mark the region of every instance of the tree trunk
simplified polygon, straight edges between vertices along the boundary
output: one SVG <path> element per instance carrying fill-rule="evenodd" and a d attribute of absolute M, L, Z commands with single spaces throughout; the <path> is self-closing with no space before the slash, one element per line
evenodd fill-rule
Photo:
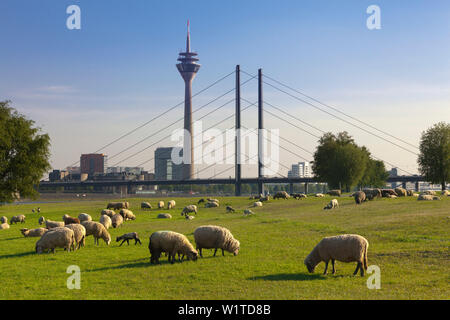
<path fill-rule="evenodd" d="M 442 183 L 441 181 L 442 191 L 446 190 L 446 183 L 444 180 Z"/>

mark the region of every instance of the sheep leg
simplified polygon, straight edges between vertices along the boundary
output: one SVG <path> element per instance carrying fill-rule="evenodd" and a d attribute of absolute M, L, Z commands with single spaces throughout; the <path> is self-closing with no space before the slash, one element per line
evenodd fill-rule
<path fill-rule="evenodd" d="M 331 259 L 332 265 L 332 274 L 335 274 L 336 273 L 335 266 L 335 259 Z"/>
<path fill-rule="evenodd" d="M 362 262 L 359 262 L 360 268 L 360 274 L 362 278 L 364 275 L 364 270 Z"/>
<path fill-rule="evenodd" d="M 325 267 L 323 275 L 326 275 L 327 273 L 327 271 L 329 260 L 327 261 L 325 261 Z"/>
<path fill-rule="evenodd" d="M 128 246 L 129 244 L 129 239 L 126 239 L 127 243 Z"/>
<path fill-rule="evenodd" d="M 121 245 L 127 240 L 124 239 L 119 246 L 123 246 Z"/>
<path fill-rule="evenodd" d="M 197 248 L 197 249 L 199 252 L 201 258 L 203 258 L 202 252 L 202 248 Z"/>
<path fill-rule="evenodd" d="M 224 257 L 224 250 L 222 248 L 222 254 Z"/>
<path fill-rule="evenodd" d="M 357 266 L 353 274 L 354 275 L 356 275 L 358 271 L 359 267 L 360 269 L 361 263 L 359 262 L 358 261 Z"/>
<path fill-rule="evenodd" d="M 218 248 L 215 248 L 214 255 L 213 254 L 214 258 L 216 255 L 216 251 L 217 253 Z"/>

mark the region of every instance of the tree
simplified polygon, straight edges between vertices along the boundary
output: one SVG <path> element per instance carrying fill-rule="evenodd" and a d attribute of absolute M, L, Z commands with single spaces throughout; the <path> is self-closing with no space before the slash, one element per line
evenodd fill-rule
<path fill-rule="evenodd" d="M 450 181 L 450 123 L 440 122 L 424 132 L 422 132 L 420 144 L 420 153 L 418 159 L 419 171 L 429 182 L 437 184 L 441 184 L 443 191 L 446 187 L 446 182 Z"/>
<path fill-rule="evenodd" d="M 50 137 L 46 134 L 41 134 L 40 128 L 34 127 L 34 121 L 27 119 L 10 106 L 10 101 L 0 101 L 0 202 L 11 202 L 20 197 L 25 197 L 36 198 L 38 194 L 34 187 L 38 184 L 44 173 L 50 169 L 49 159 L 50 155 L 49 149 L 50 143 Z"/>
<path fill-rule="evenodd" d="M 386 169 L 383 161 L 376 160 L 372 159 L 369 150 L 363 146 L 362 149 L 366 154 L 367 158 L 366 169 L 361 179 L 358 184 L 359 186 L 364 187 L 374 187 L 381 188 L 385 186 L 387 178 L 388 178 L 389 174 Z"/>

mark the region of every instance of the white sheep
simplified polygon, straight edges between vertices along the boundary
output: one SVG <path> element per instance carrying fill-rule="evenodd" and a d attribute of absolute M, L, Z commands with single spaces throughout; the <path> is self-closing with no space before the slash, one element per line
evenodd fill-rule
<path fill-rule="evenodd" d="M 252 206 L 253 207 L 262 207 L 263 205 L 261 201 L 256 201 L 258 202 L 254 202 Z"/>
<path fill-rule="evenodd" d="M 432 196 L 436 195 L 436 192 L 432 190 L 426 190 L 422 192 L 422 194 L 427 195 L 434 195 Z"/>
<path fill-rule="evenodd" d="M 141 209 L 152 209 L 152 207 L 150 203 L 148 202 L 141 202 Z"/>
<path fill-rule="evenodd" d="M 159 201 L 158 203 L 158 207 L 159 209 L 163 209 L 165 204 L 164 205 L 164 201 Z"/>
<path fill-rule="evenodd" d="M 175 261 L 175 257 L 177 253 L 187 256 L 188 260 L 197 260 L 198 253 L 197 252 L 189 241 L 187 237 L 179 233 L 171 231 L 158 231 L 153 233 L 150 237 L 149 242 L 149 250 L 151 255 L 150 260 L 151 264 L 159 263 L 159 259 L 162 252 L 167 252 L 169 256 L 168 261 L 173 264 Z"/>
<path fill-rule="evenodd" d="M 65 248 L 69 253 L 75 240 L 73 230 L 65 227 L 57 227 L 50 230 L 43 234 L 41 238 L 37 241 L 35 247 L 36 253 L 41 253 L 45 250 L 50 250 L 54 253 L 56 247 Z"/>
<path fill-rule="evenodd" d="M 450 196 L 450 192 L 447 190 L 443 190 L 442 192 L 441 190 L 441 195 L 444 196 Z"/>
<path fill-rule="evenodd" d="M 338 208 L 339 206 L 338 201 L 337 199 L 333 199 L 323 208 L 324 210 Z"/>
<path fill-rule="evenodd" d="M 107 215 L 101 215 L 100 219 L 99 220 L 100 223 L 104 225 L 104 226 L 107 230 L 112 226 L 112 222 L 111 218 Z"/>
<path fill-rule="evenodd" d="M 120 226 L 123 222 L 124 221 L 122 216 L 118 213 L 114 215 L 111 219 L 113 228 L 116 228 Z"/>
<path fill-rule="evenodd" d="M 111 219 L 112 217 L 115 213 L 113 210 L 108 209 L 104 209 L 101 211 L 101 215 L 106 215 L 110 217 Z"/>
<path fill-rule="evenodd" d="M 162 213 L 158 214 L 157 218 L 161 218 L 165 219 L 163 218 L 171 219 L 172 217 L 170 214 L 166 213 Z"/>
<path fill-rule="evenodd" d="M 39 225 L 41 225 L 45 223 L 46 229 L 50 229 L 58 227 L 64 227 L 64 222 L 54 221 L 50 220 L 46 220 L 45 218 L 41 216 L 38 221 L 39 223 Z"/>
<path fill-rule="evenodd" d="M 92 221 L 92 218 L 89 214 L 85 213 L 80 213 L 78 217 L 78 218 L 80 221 L 80 223 L 86 221 Z"/>
<path fill-rule="evenodd" d="M 196 205 L 189 205 L 184 207 L 181 213 L 181 216 L 186 215 L 188 213 L 195 212 L 193 213 L 197 214 L 198 209 Z"/>
<path fill-rule="evenodd" d="M 168 200 L 167 209 L 170 209 L 168 210 L 175 208 L 176 204 L 175 200 L 170 200 L 169 202 Z"/>
<path fill-rule="evenodd" d="M 23 236 L 26 237 L 41 237 L 44 233 L 48 231 L 50 229 L 42 228 L 31 229 L 24 228 L 20 230 Z"/>
<path fill-rule="evenodd" d="M 65 227 L 70 229 L 73 230 L 74 234 L 74 241 L 72 250 L 74 250 L 78 249 L 82 246 L 84 247 L 85 245 L 86 229 L 83 225 L 79 224 L 67 224 L 69 225 L 65 225 Z"/>
<path fill-rule="evenodd" d="M 196 249 L 199 253 L 200 257 L 202 257 L 202 249 L 215 249 L 214 256 L 216 256 L 216 253 L 219 248 L 222 250 L 222 254 L 224 257 L 224 250 L 225 250 L 236 255 L 238 254 L 240 247 L 240 242 L 234 238 L 230 231 L 224 227 L 212 225 L 204 225 L 206 226 L 201 226 L 195 229 L 194 233 L 194 237 L 196 245 Z"/>
<path fill-rule="evenodd" d="M 331 259 L 333 270 L 333 274 L 335 274 L 335 260 L 343 262 L 357 262 L 357 266 L 354 275 L 356 275 L 359 269 L 362 277 L 364 274 L 364 270 L 367 270 L 368 263 L 367 258 L 367 254 L 369 243 L 365 238 L 359 235 L 350 234 L 328 237 L 322 239 L 314 248 L 304 261 L 304 263 L 310 273 L 314 272 L 315 267 L 321 262 L 325 262 L 325 267 L 324 274 L 326 274 L 329 261 Z"/>
<path fill-rule="evenodd" d="M 205 203 L 205 208 L 211 208 L 218 207 L 220 206 L 218 202 L 212 201 L 208 201 L 210 202 Z"/>
<path fill-rule="evenodd" d="M 111 209 L 112 208 L 114 210 L 125 208 L 126 210 L 127 206 L 127 203 L 123 202 L 112 202 L 107 204 L 107 209 Z"/>
<path fill-rule="evenodd" d="M 21 214 L 20 215 L 14 216 L 11 218 L 10 223 L 11 225 L 19 222 L 21 223 L 25 223 L 25 217 L 26 219 L 25 215 Z"/>
<path fill-rule="evenodd" d="M 122 216 L 124 221 L 131 220 L 135 220 L 136 218 L 136 217 L 131 210 L 125 209 L 121 209 L 119 212 L 120 215 Z"/>
<path fill-rule="evenodd" d="M 7 223 L 4 223 L 0 224 L 0 230 L 3 230 L 11 228 L 9 227 L 11 226 Z"/>
<path fill-rule="evenodd" d="M 94 239 L 94 243 L 98 245 L 99 243 L 99 239 L 102 238 L 105 242 L 108 246 L 109 245 L 111 241 L 111 237 L 107 230 L 106 229 L 101 223 L 93 221 L 85 221 L 81 224 L 85 227 L 86 231 L 86 237 L 90 235 L 93 235 Z"/>
<path fill-rule="evenodd" d="M 434 200 L 439 200 L 441 199 L 437 196 L 435 196 L 428 194 L 421 194 L 418 196 L 418 200 L 425 200 L 429 201 Z"/>
<path fill-rule="evenodd" d="M 317 193 L 316 192 L 315 197 L 323 197 L 325 196 L 321 193 Z"/>

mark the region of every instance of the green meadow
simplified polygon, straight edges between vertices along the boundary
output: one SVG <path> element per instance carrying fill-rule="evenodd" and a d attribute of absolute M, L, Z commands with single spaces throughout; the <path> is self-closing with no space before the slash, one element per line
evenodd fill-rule
<path fill-rule="evenodd" d="M 96 246 L 92 236 L 87 237 L 85 247 L 71 253 L 57 248 L 55 254 L 36 254 L 34 250 L 37 238 L 23 238 L 20 228 L 37 228 L 39 215 L 51 220 L 62 221 L 62 214 L 68 214 L 75 217 L 82 212 L 89 213 L 96 222 L 109 200 L 77 200 L 52 203 L 8 205 L 0 206 L 0 216 L 26 215 L 26 223 L 13 225 L 7 230 L 0 230 L 0 268 L 2 275 L 0 287 L 0 299 L 231 299 L 449 299 L 450 292 L 450 197 L 442 197 L 442 201 L 419 201 L 412 197 L 390 199 L 382 198 L 356 206 L 352 197 L 345 196 L 338 198 L 340 207 L 333 210 L 322 210 L 332 197 L 321 198 L 310 197 L 300 200 L 271 200 L 259 208 L 252 208 L 254 215 L 245 217 L 242 212 L 254 201 L 244 197 L 217 197 L 220 201 L 220 208 L 205 208 L 201 204 L 195 219 L 189 221 L 180 215 L 182 208 L 189 204 L 196 204 L 199 198 L 176 198 L 176 208 L 171 210 L 155 209 L 158 200 L 168 201 L 173 198 L 144 199 L 140 198 L 117 199 L 117 201 L 128 201 L 137 218 L 116 229 L 109 229 L 113 241 L 108 247 L 103 240 Z M 151 265 L 148 247 L 150 234 L 159 230 L 170 230 L 185 234 L 194 245 L 193 232 L 196 227 L 209 224 L 223 226 L 229 229 L 242 245 L 238 256 L 226 252 L 224 257 L 219 249 L 215 258 L 212 250 L 203 250 L 204 258 L 172 264 L 162 255 L 160 265 Z M 368 289 L 366 282 L 370 276 L 352 276 L 356 263 L 336 262 L 337 275 L 323 275 L 324 263 L 319 264 L 313 274 L 309 274 L 302 261 L 323 237 L 345 233 L 361 234 L 369 241 L 368 259 L 369 265 L 378 265 L 381 271 L 381 289 Z M 69 275 L 66 271 L 69 265 L 78 265 L 81 271 L 81 289 L 69 290 L 66 285 Z M 115 238 L 127 232 L 138 232 L 143 244 L 135 246 L 133 241 L 120 247 Z M 153 210 L 140 210 L 140 201 L 150 201 Z M 173 219 L 157 219 L 157 213 L 171 212 Z M 231 204 L 237 213 L 226 213 L 225 206 Z M 39 206 L 43 211 L 39 214 L 30 211 Z"/>

